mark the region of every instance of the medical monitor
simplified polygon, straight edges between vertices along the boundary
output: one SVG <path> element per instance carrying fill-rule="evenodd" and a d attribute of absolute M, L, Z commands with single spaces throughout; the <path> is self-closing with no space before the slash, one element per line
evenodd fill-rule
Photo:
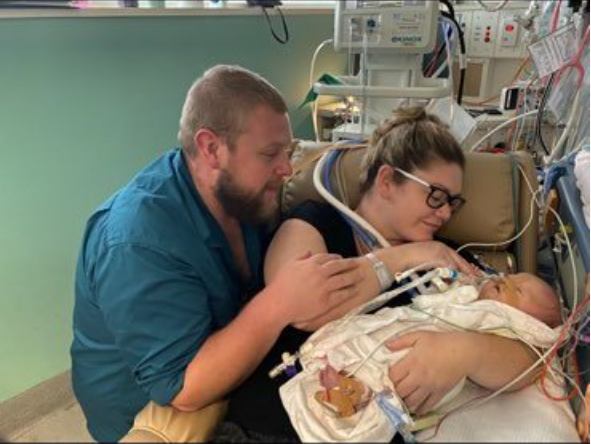
<path fill-rule="evenodd" d="M 438 1 L 385 1 L 347 0 L 336 2 L 334 46 L 337 51 L 346 50 L 357 53 L 368 51 L 392 54 L 424 54 L 432 51 L 436 43 L 437 27 L 437 18 L 439 14 Z"/>

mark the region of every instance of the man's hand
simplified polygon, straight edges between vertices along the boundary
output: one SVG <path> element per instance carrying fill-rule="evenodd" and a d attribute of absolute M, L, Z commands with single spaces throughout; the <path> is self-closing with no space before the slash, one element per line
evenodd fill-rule
<path fill-rule="evenodd" d="M 308 252 L 305 256 L 288 262 L 282 267 L 268 287 L 273 296 L 273 304 L 277 304 L 278 310 L 285 319 L 287 324 L 301 324 L 325 314 L 329 311 L 357 295 L 358 291 L 358 284 L 362 281 L 363 276 L 359 268 L 358 262 L 353 259 L 343 259 L 340 255 L 323 253 L 312 255 Z"/>

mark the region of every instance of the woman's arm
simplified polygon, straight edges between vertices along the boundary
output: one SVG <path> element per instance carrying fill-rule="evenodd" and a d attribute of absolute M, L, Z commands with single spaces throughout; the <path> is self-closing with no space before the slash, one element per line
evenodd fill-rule
<path fill-rule="evenodd" d="M 264 271 L 266 284 L 271 282 L 279 271 L 287 262 L 304 255 L 309 252 L 313 254 L 327 252 L 327 247 L 321 234 L 314 226 L 300 219 L 289 219 L 280 226 L 269 247 L 265 261 L 265 267 Z M 452 250 L 442 243 L 435 241 L 404 244 L 380 249 L 375 252 L 376 256 L 385 264 L 392 274 L 417 266 L 429 263 L 431 267 L 442 266 L 451 267 L 466 273 L 474 273 L 474 268 Z M 313 319 L 306 323 L 295 325 L 300 329 L 312 331 L 331 321 L 339 318 L 358 306 L 379 294 L 381 290 L 371 262 L 364 256 L 357 258 L 361 280 L 357 287 L 357 294 L 320 317 Z"/>
<path fill-rule="evenodd" d="M 489 334 L 474 332 L 457 332 L 447 333 L 419 332 L 404 335 L 385 344 L 393 351 L 410 349 L 407 355 L 391 367 L 389 374 L 397 392 L 411 410 L 423 414 L 431 410 L 462 378 L 466 377 L 481 386 L 493 390 L 499 390 L 532 366 L 536 360 L 535 354 L 524 344 L 518 341 Z M 531 384 L 539 372 L 535 369 L 511 387 L 509 391 L 517 390 Z"/>
<path fill-rule="evenodd" d="M 267 285 L 273 280 L 283 266 L 294 258 L 301 257 L 308 252 L 315 253 L 327 253 L 327 248 L 323 238 L 316 228 L 300 219 L 288 219 L 279 228 L 270 245 L 266 255 L 264 269 L 265 281 Z M 357 294 L 347 301 L 327 313 L 304 324 L 299 324 L 295 327 L 305 330 L 313 331 L 330 321 L 337 319 L 364 302 L 379 294 L 379 285 L 370 263 L 365 257 L 357 258 L 361 280 L 357 286 Z"/>

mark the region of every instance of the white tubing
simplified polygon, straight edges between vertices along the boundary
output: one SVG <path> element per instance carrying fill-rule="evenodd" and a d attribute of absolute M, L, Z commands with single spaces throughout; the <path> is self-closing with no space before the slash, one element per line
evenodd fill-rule
<path fill-rule="evenodd" d="M 495 128 L 488 133 L 472 146 L 470 150 L 472 152 L 476 150 L 481 144 L 498 131 L 509 125 L 515 121 L 519 120 L 532 115 L 537 114 L 539 110 L 536 109 L 523 114 L 521 114 L 510 119 Z"/>
<path fill-rule="evenodd" d="M 362 227 L 367 232 L 373 235 L 383 248 L 390 246 L 390 244 L 378 231 L 356 213 L 341 202 L 328 192 L 322 183 L 321 179 L 321 175 L 325 161 L 330 151 L 326 151 L 319 160 L 314 170 L 313 178 L 313 182 L 316 189 L 324 199 L 334 207 L 352 219 Z"/>
<path fill-rule="evenodd" d="M 312 88 L 314 87 L 314 74 L 316 62 L 319 54 L 322 48 L 329 43 L 332 43 L 333 39 L 327 39 L 321 43 L 316 49 L 313 55 L 310 67 L 309 76 L 309 87 Z M 319 142 L 320 140 L 320 136 L 318 132 L 318 115 L 317 117 L 318 109 L 318 99 L 313 101 L 311 105 L 312 118 L 313 128 L 315 136 L 316 141 Z"/>

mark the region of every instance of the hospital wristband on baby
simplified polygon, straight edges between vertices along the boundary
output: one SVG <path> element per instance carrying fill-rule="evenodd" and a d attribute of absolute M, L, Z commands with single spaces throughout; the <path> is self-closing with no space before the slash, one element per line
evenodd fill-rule
<path fill-rule="evenodd" d="M 389 289 L 394 281 L 394 277 L 392 275 L 390 271 L 386 266 L 374 253 L 371 252 L 365 255 L 369 260 L 375 273 L 379 283 L 381 292 L 383 292 Z"/>

